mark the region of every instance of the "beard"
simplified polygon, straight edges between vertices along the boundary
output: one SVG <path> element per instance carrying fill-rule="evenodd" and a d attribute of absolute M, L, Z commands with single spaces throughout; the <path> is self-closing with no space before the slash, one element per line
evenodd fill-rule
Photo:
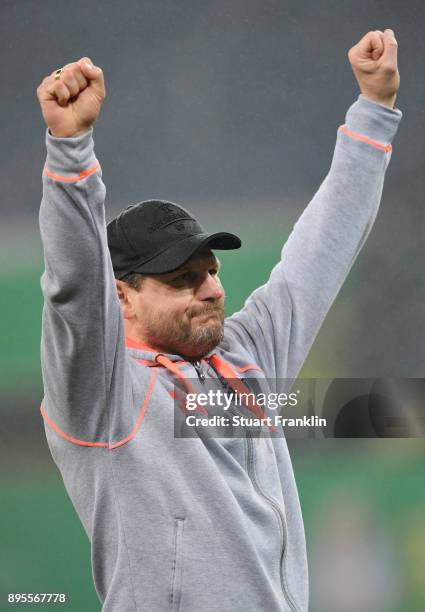
<path fill-rule="evenodd" d="M 149 318 L 144 318 L 144 325 L 146 337 L 150 345 L 163 351 L 191 358 L 201 358 L 215 348 L 223 338 L 224 332 L 224 298 L 218 302 L 190 307 L 184 314 L 178 317 L 158 312 L 151 312 Z M 201 316 L 210 317 L 204 324 L 195 320 Z"/>

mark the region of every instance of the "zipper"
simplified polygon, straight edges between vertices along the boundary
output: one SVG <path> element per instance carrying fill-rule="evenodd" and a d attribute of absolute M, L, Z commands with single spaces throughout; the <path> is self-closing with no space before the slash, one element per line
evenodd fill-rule
<path fill-rule="evenodd" d="M 278 519 L 281 528 L 282 536 L 282 548 L 280 560 L 280 571 L 281 585 L 284 596 L 291 609 L 291 612 L 298 612 L 295 604 L 289 593 L 287 584 L 284 575 L 284 566 L 287 554 L 287 528 L 285 519 L 279 506 L 274 500 L 264 493 L 257 480 L 254 463 L 254 449 L 252 435 L 248 430 L 246 433 L 246 437 L 248 449 L 247 463 L 248 473 L 252 483 L 257 493 L 267 501 L 274 511 Z"/>
<path fill-rule="evenodd" d="M 284 597 L 292 612 L 299 612 L 289 592 L 284 573 L 284 567 L 287 555 L 287 548 L 286 544 L 288 539 L 286 521 L 278 504 L 272 498 L 265 494 L 258 482 L 255 470 L 254 446 L 251 432 L 246 429 L 247 453 L 247 471 L 254 488 L 259 495 L 268 502 L 274 511 L 279 523 L 282 535 L 282 547 L 280 559 L 280 572 L 281 586 Z M 224 388 L 230 389 L 230 386 L 222 375 L 213 368 L 217 376 Z"/>
<path fill-rule="evenodd" d="M 199 379 L 202 384 L 204 384 L 205 380 L 205 375 L 203 371 L 202 370 L 201 363 L 199 360 L 193 362 L 193 365 L 197 373 Z"/>

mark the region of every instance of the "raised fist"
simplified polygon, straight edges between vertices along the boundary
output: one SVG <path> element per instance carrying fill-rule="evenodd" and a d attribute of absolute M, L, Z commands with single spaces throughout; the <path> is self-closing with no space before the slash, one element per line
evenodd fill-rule
<path fill-rule="evenodd" d="M 57 71 L 46 77 L 38 87 L 37 94 L 44 119 L 51 133 L 57 137 L 73 137 L 81 135 L 89 129 L 96 119 L 98 115 L 105 96 L 105 90 L 103 72 L 99 67 L 95 67 L 89 58 L 85 57 L 76 62 L 67 64 L 57 77 Z"/>
<path fill-rule="evenodd" d="M 348 51 L 348 57 L 362 93 L 368 98 L 393 108 L 400 82 L 400 78 L 397 65 L 397 43 L 393 30 L 387 29 L 383 32 L 378 30 L 369 32 L 354 46 Z"/>

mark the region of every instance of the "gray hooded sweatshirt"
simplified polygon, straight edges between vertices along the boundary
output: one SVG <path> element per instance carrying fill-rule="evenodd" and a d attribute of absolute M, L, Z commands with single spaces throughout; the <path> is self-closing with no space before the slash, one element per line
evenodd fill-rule
<path fill-rule="evenodd" d="M 200 373 L 179 355 L 163 355 L 158 361 L 154 349 L 126 339 L 107 243 L 104 206 L 105 191 L 90 132 L 76 138 L 54 138 L 47 132 L 47 159 L 44 171 L 40 223 L 45 263 L 41 284 L 44 297 L 41 352 L 44 397 L 41 408 L 48 444 L 69 495 L 90 540 L 94 583 L 104 612 L 231 612 L 306 612 L 308 608 L 308 577 L 304 531 L 297 490 L 284 436 L 221 438 L 194 436 L 188 439 L 174 437 L 173 384 L 184 379 L 197 379 Z M 331 168 L 318 191 L 298 220 L 267 283 L 253 292 L 241 310 L 226 319 L 223 342 L 200 362 L 201 377 L 226 387 L 226 378 L 296 378 L 327 312 L 373 224 L 381 197 L 384 178 L 401 113 L 360 96 L 347 112 L 346 123 L 339 128 Z"/>

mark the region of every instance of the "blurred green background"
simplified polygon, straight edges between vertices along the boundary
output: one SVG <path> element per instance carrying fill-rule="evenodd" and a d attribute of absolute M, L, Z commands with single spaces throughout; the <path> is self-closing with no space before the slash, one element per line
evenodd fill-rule
<path fill-rule="evenodd" d="M 304 515 L 309 557 L 311 585 L 311 610 L 319 612 L 336 612 L 366 610 L 370 612 L 418 612 L 425 609 L 425 489 L 423 485 L 425 462 L 425 447 L 422 440 L 333 440 L 289 441 Z M 66 608 L 72 610 L 100 610 L 100 605 L 92 584 L 89 543 L 63 486 L 60 475 L 49 455 L 38 410 L 42 394 L 40 383 L 39 354 L 40 320 L 42 304 L 39 286 L 39 276 L 42 269 L 40 249 L 35 249 L 32 265 L 1 275 L 0 281 L 9 299 L 2 302 L 0 317 L 5 340 L 0 355 L 3 374 L 2 445 L 1 514 L 2 569 L 0 577 L 1 592 L 66 592 L 71 598 Z M 249 229 L 243 233 L 246 246 L 238 255 L 221 253 L 223 264 L 222 279 L 225 287 L 230 287 L 228 303 L 229 312 L 239 307 L 250 291 L 267 278 L 268 272 L 278 256 L 281 238 L 269 229 L 267 242 L 260 245 Z M 335 322 L 351 315 L 347 307 L 350 285 L 348 281 L 330 316 Z M 329 372 L 312 353 L 303 370 L 303 376 L 329 376 Z M 332 351 L 325 333 L 317 341 L 321 350 Z M 336 348 L 339 344 L 337 329 L 330 338 Z M 241 274 L 240 270 L 250 270 L 250 274 Z"/>
<path fill-rule="evenodd" d="M 35 97 L 35 88 L 45 73 L 86 54 L 103 67 L 107 81 L 107 99 L 95 132 L 96 149 L 103 168 L 109 219 L 129 203 L 155 197 L 174 200 L 191 209 L 208 228 L 233 230 L 244 239 L 241 251 L 221 254 L 228 314 L 239 308 L 252 290 L 265 281 L 294 223 L 329 170 L 337 127 L 359 92 L 346 58 L 347 49 L 370 29 L 394 27 L 399 43 L 402 84 L 398 104 L 404 114 L 385 184 L 381 210 L 370 237 L 330 311 L 301 373 L 306 377 L 424 377 L 425 287 L 423 268 L 425 173 L 423 167 L 425 141 L 423 59 L 425 55 L 425 4 L 419 0 L 366 2 L 273 0 L 145 1 L 86 3 L 81 0 L 37 3 L 4 1 L 0 7 L 2 47 L 0 117 L 4 146 L 0 150 L 2 181 L 2 218 L 0 226 L 0 490 L 0 594 L 15 592 L 66 592 L 71 600 L 64 608 L 77 612 L 101 610 L 92 582 L 89 543 L 47 448 L 39 407 L 43 396 L 39 359 L 42 299 L 39 282 L 43 267 L 37 220 L 44 157 L 43 124 Z M 422 440 L 327 440 L 289 441 L 305 522 L 310 568 L 311 612 L 425 612 L 425 445 Z M 11 608 L 0 602 L 0 611 Z"/>

